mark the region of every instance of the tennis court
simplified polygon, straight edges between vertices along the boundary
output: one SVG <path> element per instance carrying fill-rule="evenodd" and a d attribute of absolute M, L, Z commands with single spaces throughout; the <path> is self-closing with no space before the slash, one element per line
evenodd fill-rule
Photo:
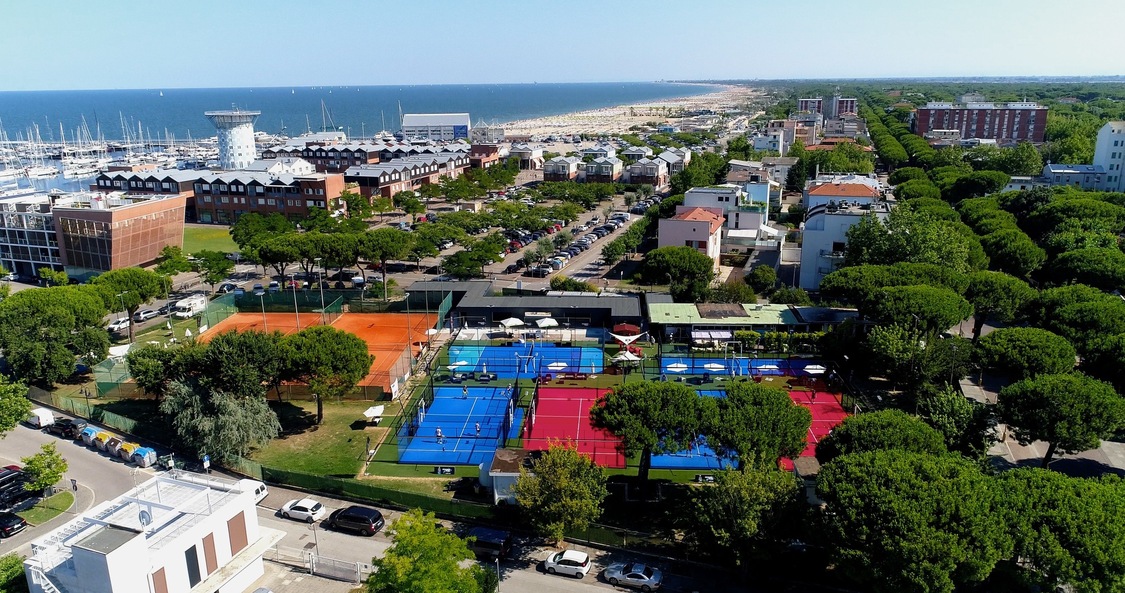
<path fill-rule="evenodd" d="M 528 415 L 528 421 L 525 431 L 524 448 L 531 450 L 545 450 L 553 443 L 573 443 L 579 452 L 589 455 L 598 465 L 614 468 L 625 468 L 625 458 L 620 448 L 620 440 L 609 432 L 592 426 L 588 411 L 607 389 L 581 388 L 562 388 L 540 387 Z"/>
<path fill-rule="evenodd" d="M 804 457 L 814 457 L 817 443 L 826 436 L 847 417 L 837 394 L 824 391 L 796 391 L 789 391 L 790 400 L 809 409 L 812 415 L 812 421 L 806 439 L 806 447 L 799 456 Z M 716 470 L 731 464 L 728 460 L 719 459 L 711 448 L 707 446 L 705 437 L 700 436 L 687 451 L 664 455 L 653 455 L 651 468 L 658 469 L 675 469 Z M 700 390 L 701 395 L 712 397 L 725 397 L 725 390 Z M 792 469 L 792 462 L 788 459 L 781 459 L 782 468 Z"/>
<path fill-rule="evenodd" d="M 397 436 L 400 463 L 451 465 L 476 465 L 488 459 L 509 436 L 517 436 L 523 416 L 523 409 L 514 409 L 514 399 L 510 387 L 454 387 L 435 387 L 431 404 L 418 410 L 413 417 L 403 423 Z"/>
<path fill-rule="evenodd" d="M 601 373 L 604 367 L 604 355 L 601 348 L 562 346 L 527 341 L 522 343 L 515 342 L 508 346 L 498 346 L 455 343 L 449 346 L 447 367 L 457 372 L 478 372 L 495 373 L 499 379 L 513 379 L 519 376 L 526 377 L 562 373 Z"/>
<path fill-rule="evenodd" d="M 239 332 L 255 331 L 264 332 L 280 332 L 286 335 L 294 333 L 306 328 L 321 325 L 324 318 L 320 313 L 269 312 L 261 313 L 238 312 L 229 316 L 208 329 L 199 339 L 204 342 L 208 341 L 211 336 L 233 330 Z"/>

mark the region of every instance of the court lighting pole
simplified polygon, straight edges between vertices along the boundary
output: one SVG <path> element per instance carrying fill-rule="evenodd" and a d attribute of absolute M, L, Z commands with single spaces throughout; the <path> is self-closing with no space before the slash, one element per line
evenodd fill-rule
<path fill-rule="evenodd" d="M 268 333 L 268 327 L 265 309 L 264 306 L 264 293 L 258 295 L 260 300 L 262 312 L 263 320 L 263 330 Z"/>
<path fill-rule="evenodd" d="M 318 268 L 317 277 L 320 293 L 320 297 L 322 324 L 323 326 L 325 323 L 325 308 L 323 286 L 323 275 L 320 268 L 320 263 L 323 258 L 317 257 L 314 260 Z"/>
<path fill-rule="evenodd" d="M 410 311 L 409 303 L 410 293 L 406 293 L 404 294 L 406 306 L 406 317 L 408 337 L 408 350 L 410 354 L 411 364 L 411 368 L 413 371 L 414 361 L 413 345 L 412 334 L 412 328 L 409 317 Z"/>
<path fill-rule="evenodd" d="M 294 313 L 295 311 L 297 330 L 300 331 L 301 329 L 300 323 L 296 286 L 296 274 L 294 273 L 291 277 L 291 284 L 293 296 L 294 304 Z"/>

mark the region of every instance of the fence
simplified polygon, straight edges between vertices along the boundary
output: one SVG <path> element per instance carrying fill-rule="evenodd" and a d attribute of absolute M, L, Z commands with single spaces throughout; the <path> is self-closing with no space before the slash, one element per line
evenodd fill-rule
<path fill-rule="evenodd" d="M 135 383 L 130 383 L 131 377 L 123 357 L 111 357 L 93 366 L 93 372 L 96 392 L 99 398 L 121 398 L 137 395 L 139 390 Z"/>
<path fill-rule="evenodd" d="M 310 573 L 328 578 L 359 584 L 372 572 L 372 566 L 368 563 L 338 560 L 321 556 L 315 553 L 309 554 L 308 563 Z"/>

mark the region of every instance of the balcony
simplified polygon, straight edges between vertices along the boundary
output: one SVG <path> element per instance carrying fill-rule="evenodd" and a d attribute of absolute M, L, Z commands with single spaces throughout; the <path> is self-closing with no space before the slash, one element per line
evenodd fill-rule
<path fill-rule="evenodd" d="M 828 259 L 834 262 L 842 262 L 845 258 L 845 253 L 841 251 L 820 250 L 820 257 Z"/>

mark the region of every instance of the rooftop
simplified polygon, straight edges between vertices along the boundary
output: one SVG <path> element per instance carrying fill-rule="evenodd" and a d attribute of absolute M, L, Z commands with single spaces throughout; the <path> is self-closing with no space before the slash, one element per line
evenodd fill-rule
<path fill-rule="evenodd" d="M 877 198 L 882 195 L 878 190 L 864 183 L 850 183 L 838 182 L 819 183 L 815 183 L 808 188 L 808 195 L 813 196 L 871 198 Z"/>
<path fill-rule="evenodd" d="M 690 221 L 697 222 L 706 222 L 710 223 L 710 232 L 713 233 L 720 229 L 723 222 L 723 218 L 703 208 L 696 207 L 679 213 L 672 217 L 672 220 Z"/>
<path fill-rule="evenodd" d="M 413 127 L 444 126 L 460 125 L 470 126 L 470 113 L 426 113 L 424 114 L 403 114 L 402 119 L 402 128 Z"/>
<path fill-rule="evenodd" d="M 648 303 L 649 321 L 653 323 L 679 325 L 712 326 L 766 326 L 793 325 L 801 323 L 788 305 L 729 304 L 718 307 L 708 306 L 717 304 L 675 303 Z"/>

